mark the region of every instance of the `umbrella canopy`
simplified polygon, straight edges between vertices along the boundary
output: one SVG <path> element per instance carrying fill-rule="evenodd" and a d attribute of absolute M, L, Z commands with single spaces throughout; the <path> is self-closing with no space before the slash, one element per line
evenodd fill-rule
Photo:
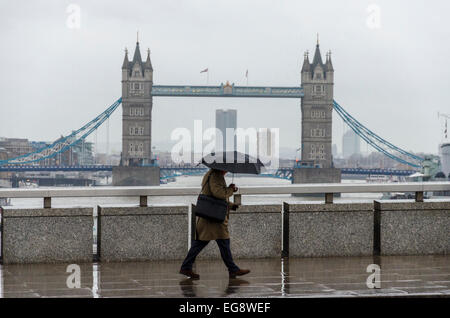
<path fill-rule="evenodd" d="M 229 152 L 214 152 L 202 158 L 201 163 L 210 168 L 234 173 L 257 174 L 261 174 L 261 167 L 265 167 L 260 160 L 246 154 L 241 153 L 236 151 L 231 151 Z"/>

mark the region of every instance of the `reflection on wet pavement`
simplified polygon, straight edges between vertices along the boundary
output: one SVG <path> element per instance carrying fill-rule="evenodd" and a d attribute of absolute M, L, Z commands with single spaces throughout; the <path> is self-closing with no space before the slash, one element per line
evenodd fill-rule
<path fill-rule="evenodd" d="M 278 259 L 260 259 L 238 260 L 238 266 L 251 269 L 251 273 L 241 278 L 229 279 L 227 271 L 221 260 L 198 260 L 195 269 L 201 276 L 199 280 L 191 280 L 177 273 L 181 261 L 109 263 L 79 264 L 81 271 L 81 281 L 80 288 L 68 288 L 66 282 L 70 274 L 66 271 L 68 264 L 0 265 L 0 297 L 182 297 L 341 297 L 364 296 L 407 296 L 411 295 L 434 296 L 450 296 L 450 256 L 387 256 L 381 257 L 302 258 Z M 374 263 L 381 266 L 381 289 L 371 289 L 367 287 L 366 281 L 371 272 L 366 272 L 367 266 Z"/>

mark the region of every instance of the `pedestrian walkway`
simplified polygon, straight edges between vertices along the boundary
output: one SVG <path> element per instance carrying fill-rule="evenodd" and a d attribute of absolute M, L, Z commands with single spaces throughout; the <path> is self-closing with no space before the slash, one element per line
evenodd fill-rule
<path fill-rule="evenodd" d="M 195 271 L 201 275 L 199 280 L 189 280 L 177 273 L 182 261 L 112 263 L 80 264 L 80 288 L 68 288 L 67 281 L 70 273 L 66 272 L 68 264 L 49 265 L 45 264 L 21 265 L 0 265 L 0 297 L 191 297 L 340 297 L 371 296 L 443 296 L 450 297 L 450 256 L 391 256 L 386 257 L 295 258 L 285 259 L 253 259 L 235 261 L 242 268 L 251 268 L 251 273 L 238 279 L 230 279 L 222 260 L 197 260 Z M 381 269 L 381 288 L 377 289 L 368 288 L 366 281 L 370 274 L 366 270 L 369 264 L 379 264 Z"/>

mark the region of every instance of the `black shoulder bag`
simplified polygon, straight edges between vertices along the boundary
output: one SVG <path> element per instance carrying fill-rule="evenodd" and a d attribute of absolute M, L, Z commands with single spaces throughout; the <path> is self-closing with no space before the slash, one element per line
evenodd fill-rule
<path fill-rule="evenodd" d="M 226 217 L 228 204 L 226 200 L 215 198 L 217 197 L 210 196 L 203 194 L 199 194 L 196 205 L 195 210 L 196 215 L 200 217 L 204 218 L 210 221 L 219 223 L 223 223 Z M 202 193 L 205 185 L 209 185 L 209 181 L 211 174 L 210 174 L 205 184 L 202 188 Z"/>

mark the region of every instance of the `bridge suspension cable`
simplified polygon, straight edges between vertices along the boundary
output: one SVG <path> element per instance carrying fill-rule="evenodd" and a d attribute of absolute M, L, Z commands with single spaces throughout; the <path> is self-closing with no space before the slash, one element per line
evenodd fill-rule
<path fill-rule="evenodd" d="M 36 151 L 16 157 L 4 160 L 0 160 L 0 165 L 27 164 L 34 163 L 46 159 L 51 158 L 58 154 L 62 153 L 86 138 L 100 126 L 103 122 L 109 118 L 122 102 L 122 98 L 120 98 L 103 112 L 82 127 L 68 135 L 57 140 L 51 144 Z M 392 159 L 404 164 L 417 168 L 421 168 L 421 163 L 424 159 L 406 151 L 392 144 L 379 136 L 363 125 L 352 116 L 335 101 L 332 102 L 335 110 L 343 120 L 353 131 L 370 145 L 380 152 Z"/>
<path fill-rule="evenodd" d="M 63 152 L 85 139 L 94 131 L 106 120 L 107 120 L 122 102 L 122 98 L 120 98 L 103 112 L 86 124 L 77 130 L 72 132 L 70 135 L 60 138 L 51 144 L 47 146 L 30 153 L 4 160 L 0 160 L 0 165 L 25 164 L 34 163 L 46 159 L 51 158 L 58 154 Z"/>
<path fill-rule="evenodd" d="M 404 164 L 417 168 L 421 168 L 421 163 L 424 159 L 406 151 L 396 146 L 379 136 L 369 129 L 363 125 L 353 117 L 335 101 L 333 100 L 334 109 L 347 125 L 360 137 L 377 150 L 392 159 Z"/>

